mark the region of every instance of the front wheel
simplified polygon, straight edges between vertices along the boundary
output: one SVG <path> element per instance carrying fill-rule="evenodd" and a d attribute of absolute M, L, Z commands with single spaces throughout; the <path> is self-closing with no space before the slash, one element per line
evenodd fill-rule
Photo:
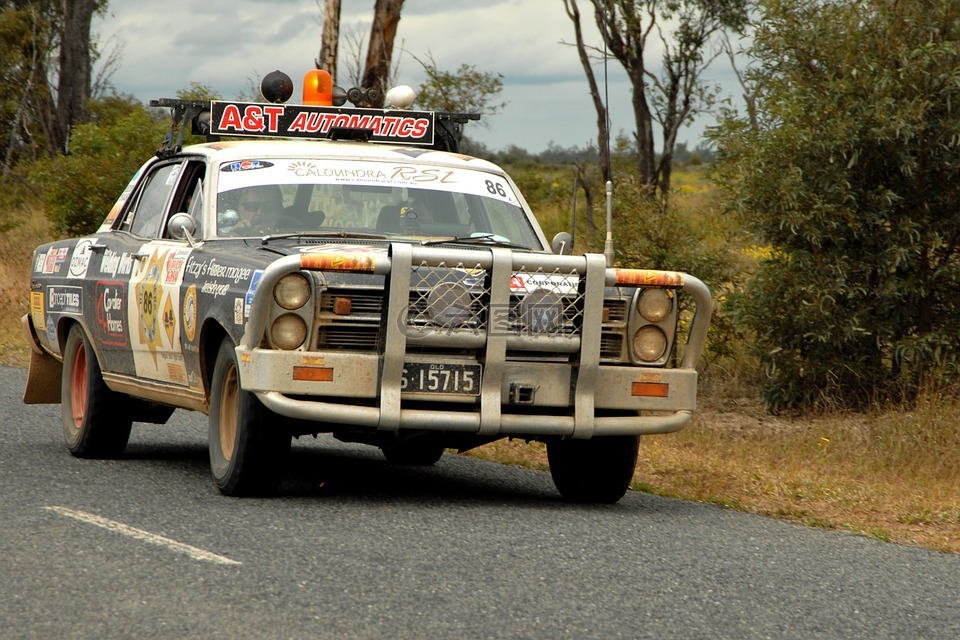
<path fill-rule="evenodd" d="M 613 503 L 618 501 L 630 486 L 635 469 L 639 446 L 639 436 L 606 436 L 584 440 L 572 439 L 557 439 L 546 442 L 550 471 L 556 487 L 565 499 L 575 502 L 600 503 Z"/>
<path fill-rule="evenodd" d="M 74 323 L 69 332 L 64 346 L 61 385 L 61 395 L 63 431 L 67 447 L 72 455 L 82 458 L 109 458 L 119 456 L 125 450 L 131 431 L 132 421 L 126 408 L 123 396 L 110 390 L 105 384 L 97 358 L 81 326 Z"/>
<path fill-rule="evenodd" d="M 234 345 L 226 338 L 221 345 L 215 363 L 211 388 L 209 422 L 209 452 L 212 475 L 221 493 L 232 496 L 273 494 L 282 479 L 285 464 L 290 452 L 291 436 L 283 421 L 263 406 L 254 394 L 241 388 Z"/>

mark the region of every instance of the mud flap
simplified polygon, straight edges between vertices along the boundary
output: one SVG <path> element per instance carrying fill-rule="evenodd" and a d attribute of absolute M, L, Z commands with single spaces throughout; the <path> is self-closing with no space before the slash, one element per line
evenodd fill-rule
<path fill-rule="evenodd" d="M 61 387 L 62 363 L 52 356 L 46 353 L 39 353 L 31 348 L 31 357 L 26 385 L 23 398 L 24 404 L 57 404 L 61 402 Z"/>
<path fill-rule="evenodd" d="M 28 313 L 21 317 L 21 324 L 30 344 L 31 357 L 23 400 L 24 404 L 57 404 L 61 402 L 61 389 L 62 363 L 40 347 Z"/>

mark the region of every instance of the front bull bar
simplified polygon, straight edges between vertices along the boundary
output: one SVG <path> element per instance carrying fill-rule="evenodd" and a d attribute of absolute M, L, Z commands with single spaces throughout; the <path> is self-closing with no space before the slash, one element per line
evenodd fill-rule
<path fill-rule="evenodd" d="M 696 308 L 679 368 L 693 373 L 704 347 L 713 303 L 708 289 L 699 279 L 684 273 L 666 271 L 607 268 L 604 255 L 562 256 L 514 252 L 500 247 L 486 250 L 453 250 L 392 243 L 388 255 L 326 252 L 307 252 L 280 258 L 263 271 L 237 353 L 242 387 L 244 370 L 264 339 L 273 289 L 283 276 L 299 271 L 334 271 L 389 276 L 385 293 L 387 317 L 399 317 L 409 303 L 411 266 L 459 263 L 479 266 L 491 273 L 489 306 L 509 304 L 510 277 L 519 270 L 558 269 L 578 273 L 585 281 L 583 329 L 574 392 L 573 416 L 538 416 L 501 413 L 501 395 L 507 339 L 500 335 L 487 334 L 486 360 L 481 387 L 480 411 L 410 410 L 401 408 L 401 382 L 407 339 L 404 323 L 387 322 L 379 384 L 380 396 L 379 407 L 293 399 L 276 390 L 253 391 L 266 407 L 279 414 L 293 418 L 395 431 L 402 428 L 466 432 L 484 435 L 552 435 L 585 438 L 596 436 L 666 433 L 679 430 L 691 420 L 692 410 L 684 407 L 666 415 L 595 416 L 594 394 L 600 357 L 599 347 L 605 286 L 680 287 L 694 300 Z"/>

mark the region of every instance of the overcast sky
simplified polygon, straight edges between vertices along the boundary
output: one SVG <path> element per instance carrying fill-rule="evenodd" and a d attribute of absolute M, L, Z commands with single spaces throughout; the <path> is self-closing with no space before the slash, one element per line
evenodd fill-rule
<path fill-rule="evenodd" d="M 502 100 L 508 103 L 498 115 L 484 118 L 484 126 L 471 124 L 467 134 L 496 151 L 513 144 L 537 154 L 552 142 L 562 147 L 585 146 L 596 138 L 595 114 L 575 48 L 561 43 L 574 41 L 573 27 L 560 0 L 405 0 L 395 42 L 394 61 L 399 57 L 398 83 L 417 87 L 425 75 L 416 59 L 431 55 L 441 70 L 453 71 L 466 62 L 479 70 L 503 74 Z M 316 0 L 166 0 L 157 3 L 140 0 L 110 0 L 106 18 L 95 20 L 93 28 L 105 50 L 119 46 L 119 65 L 110 78 L 116 89 L 145 103 L 154 98 L 171 97 L 194 81 L 213 88 L 224 98 L 234 98 L 250 86 L 250 81 L 278 68 L 292 77 L 295 85 L 294 102 L 299 98 L 303 76 L 318 55 L 321 35 L 320 11 Z M 629 85 L 618 62 L 608 63 L 610 106 L 613 134 L 633 132 Z M 368 38 L 374 0 L 343 0 L 340 51 L 342 69 L 346 33 L 357 32 Z M 601 46 L 594 24 L 589 0 L 579 0 L 587 42 Z M 734 90 L 729 65 L 722 56 L 715 61 L 709 77 Z M 713 117 L 704 117 L 693 127 L 682 131 L 678 139 L 695 148 L 705 125 L 712 124 Z M 646 53 L 648 61 L 659 62 L 660 52 L 652 49 Z M 602 82 L 602 66 L 597 65 L 597 79 Z"/>

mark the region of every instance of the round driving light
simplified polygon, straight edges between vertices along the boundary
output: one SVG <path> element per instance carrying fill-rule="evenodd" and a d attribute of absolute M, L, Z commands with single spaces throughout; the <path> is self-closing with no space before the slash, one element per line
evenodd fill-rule
<path fill-rule="evenodd" d="M 283 103 L 290 99 L 294 90 L 292 79 L 282 71 L 276 70 L 266 75 L 261 81 L 260 88 L 260 94 L 266 102 L 273 103 Z"/>
<path fill-rule="evenodd" d="M 271 330 L 271 340 L 274 346 L 280 349 L 289 350 L 295 349 L 301 345 L 305 341 L 307 333 L 307 328 L 305 323 L 302 318 L 294 314 L 284 314 L 276 319 L 273 323 Z"/>
<path fill-rule="evenodd" d="M 468 289 L 463 284 L 448 282 L 443 282 L 431 290 L 427 298 L 427 313 L 433 323 L 444 327 L 457 327 L 466 324 L 472 317 L 471 307 L 472 299 Z"/>
<path fill-rule="evenodd" d="M 563 319 L 563 304 L 560 296 L 553 292 L 542 289 L 538 289 L 526 295 L 520 303 L 521 322 L 531 333 L 540 333 L 555 332 L 559 329 Z"/>
<path fill-rule="evenodd" d="M 276 302 L 285 309 L 292 310 L 298 309 L 306 303 L 310 296 L 310 286 L 306 279 L 301 274 L 288 274 L 279 280 L 274 289 L 274 297 Z"/>
<path fill-rule="evenodd" d="M 667 340 L 665 334 L 657 327 L 649 325 L 640 329 L 634 334 L 633 341 L 633 349 L 637 358 L 643 362 L 655 362 L 661 359 L 666 352 L 667 344 Z"/>
<path fill-rule="evenodd" d="M 665 289 L 654 288 L 642 290 L 637 302 L 637 311 L 644 319 L 650 322 L 658 322 L 667 317 L 673 308 L 673 295 L 672 291 Z"/>

